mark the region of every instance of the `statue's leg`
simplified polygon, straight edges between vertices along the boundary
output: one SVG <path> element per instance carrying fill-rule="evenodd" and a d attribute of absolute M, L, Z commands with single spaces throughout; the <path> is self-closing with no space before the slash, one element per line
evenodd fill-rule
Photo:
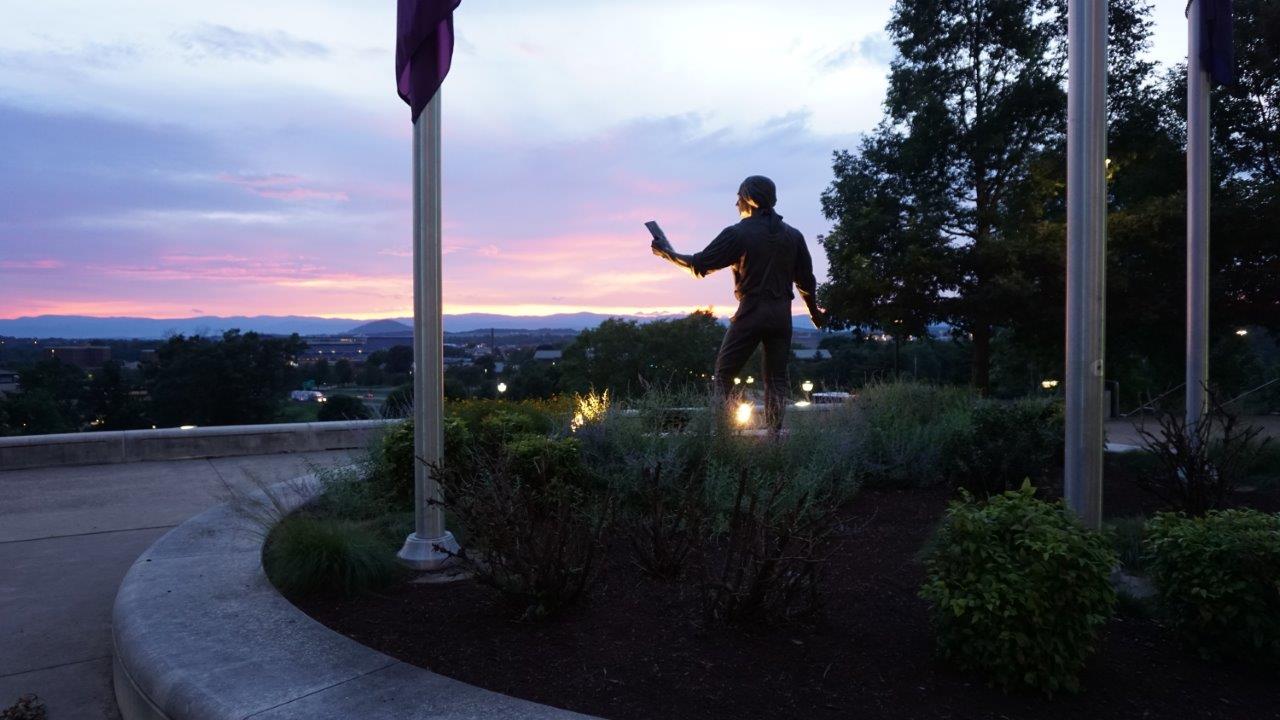
<path fill-rule="evenodd" d="M 781 310 L 781 318 L 775 318 L 771 328 L 763 334 L 764 352 L 764 376 L 766 421 L 769 428 L 776 433 L 781 431 L 786 402 L 789 394 L 788 369 L 791 353 L 792 329 L 789 304 Z"/>
<path fill-rule="evenodd" d="M 715 387 L 716 391 L 714 400 L 718 414 L 717 422 L 723 426 L 732 416 L 741 394 L 741 386 L 735 386 L 734 378 L 738 376 L 761 339 L 751 320 L 752 312 L 740 312 L 731 321 L 716 359 L 715 370 Z"/>

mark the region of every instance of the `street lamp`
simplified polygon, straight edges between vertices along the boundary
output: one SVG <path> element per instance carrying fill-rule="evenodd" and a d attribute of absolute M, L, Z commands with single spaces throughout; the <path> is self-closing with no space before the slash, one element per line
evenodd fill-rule
<path fill-rule="evenodd" d="M 505 382 L 499 382 L 497 385 L 497 389 L 498 393 L 502 394 L 507 391 L 507 386 Z"/>
<path fill-rule="evenodd" d="M 754 380 L 753 376 L 748 376 L 746 379 L 746 383 L 749 384 L 753 384 Z"/>

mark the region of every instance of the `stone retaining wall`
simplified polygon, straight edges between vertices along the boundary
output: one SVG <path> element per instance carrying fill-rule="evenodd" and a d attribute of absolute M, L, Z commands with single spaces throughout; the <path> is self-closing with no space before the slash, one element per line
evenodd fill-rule
<path fill-rule="evenodd" d="M 250 425 L 77 433 L 8 437 L 0 438 L 0 470 L 7 470 L 54 466 L 123 463 L 142 461 L 325 451 L 365 447 L 375 435 L 395 420 L 363 420 L 265 425 Z"/>

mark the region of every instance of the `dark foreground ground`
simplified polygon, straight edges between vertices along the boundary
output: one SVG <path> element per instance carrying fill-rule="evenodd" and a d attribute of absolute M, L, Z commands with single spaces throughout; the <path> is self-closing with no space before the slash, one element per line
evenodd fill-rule
<path fill-rule="evenodd" d="M 949 490 L 861 492 L 850 509 L 848 536 L 828 573 L 826 622 L 816 628 L 743 634 L 729 631 L 701 632 L 696 627 L 697 603 L 691 592 L 643 579 L 619 554 L 587 603 L 558 620 L 541 624 L 516 624 L 496 611 L 486 590 L 467 581 L 443 586 L 404 585 L 353 601 L 309 600 L 298 605 L 327 626 L 395 657 L 478 686 L 564 708 L 615 719 L 688 718 L 1089 718 L 1280 718 L 1280 675 L 1246 667 L 1214 665 L 1197 659 L 1157 622 L 1131 610 L 1112 619 L 1083 678 L 1083 693 L 1049 700 L 1030 694 L 1006 695 L 935 660 L 925 603 L 916 596 L 924 575 L 916 556 L 946 506 Z M 1113 474 L 1105 505 L 1129 516 L 1149 504 L 1135 489 Z M 1255 493 L 1248 502 L 1274 510 L 1275 496 Z"/>

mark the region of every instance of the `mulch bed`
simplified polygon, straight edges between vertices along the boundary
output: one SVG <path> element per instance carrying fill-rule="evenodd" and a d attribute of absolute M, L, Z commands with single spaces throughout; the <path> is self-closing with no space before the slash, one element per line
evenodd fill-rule
<path fill-rule="evenodd" d="M 917 555 L 946 506 L 950 491 L 935 490 L 862 491 L 851 506 L 848 526 L 853 529 L 828 569 L 826 619 L 819 627 L 764 630 L 750 634 L 697 628 L 697 601 L 690 590 L 649 581 L 633 570 L 623 552 L 611 554 L 609 570 L 586 602 L 556 620 L 538 624 L 515 623 L 495 609 L 489 591 L 470 582 L 427 586 L 406 583 L 383 593 L 351 600 L 295 599 L 300 608 L 331 628 L 394 657 L 477 686 L 555 706 L 619 720 L 665 718 L 1075 718 L 1280 718 L 1280 676 L 1253 668 L 1217 665 L 1198 660 L 1155 620 L 1122 613 L 1111 621 L 1083 678 L 1083 693 L 1049 700 L 1030 693 L 1004 694 L 936 660 L 924 602 L 916 596 L 924 577 Z M 1104 503 L 1116 517 L 1151 509 L 1150 500 L 1123 478 L 1111 474 Z M 1252 493 L 1246 502 L 1270 510 L 1278 504 L 1275 493 Z"/>

